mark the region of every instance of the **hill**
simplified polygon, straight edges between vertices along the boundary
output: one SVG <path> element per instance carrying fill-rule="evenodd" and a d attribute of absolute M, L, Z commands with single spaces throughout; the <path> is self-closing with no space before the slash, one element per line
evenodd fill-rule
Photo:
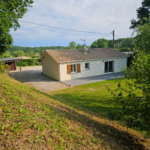
<path fill-rule="evenodd" d="M 57 98 L 46 93 L 43 93 L 29 86 L 19 82 L 3 74 L 0 74 L 0 140 L 0 149 L 62 149 L 94 149 L 109 150 L 136 149 L 143 150 L 149 148 L 149 144 L 145 143 L 143 138 L 139 132 L 135 132 L 134 130 L 129 130 L 127 133 L 127 129 L 116 122 L 101 118 L 87 112 L 80 110 L 76 109 L 72 106 L 69 106 L 58 101 Z"/>

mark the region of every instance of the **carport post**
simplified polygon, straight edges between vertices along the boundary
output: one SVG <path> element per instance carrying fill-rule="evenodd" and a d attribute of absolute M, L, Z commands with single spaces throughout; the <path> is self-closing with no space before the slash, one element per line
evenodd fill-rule
<path fill-rule="evenodd" d="M 19 59 L 20 70 L 21 72 L 21 64 Z"/>

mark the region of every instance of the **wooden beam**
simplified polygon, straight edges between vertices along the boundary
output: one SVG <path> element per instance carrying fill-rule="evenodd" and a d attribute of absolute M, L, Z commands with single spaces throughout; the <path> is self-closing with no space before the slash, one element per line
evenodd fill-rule
<path fill-rule="evenodd" d="M 20 70 L 21 72 L 21 64 L 19 59 Z"/>

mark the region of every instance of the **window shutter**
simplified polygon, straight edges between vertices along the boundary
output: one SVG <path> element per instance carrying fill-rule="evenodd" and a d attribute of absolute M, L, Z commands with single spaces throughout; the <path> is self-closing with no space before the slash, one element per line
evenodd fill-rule
<path fill-rule="evenodd" d="M 67 73 L 70 74 L 71 74 L 71 65 L 67 65 Z"/>
<path fill-rule="evenodd" d="M 80 64 L 77 64 L 77 72 L 80 73 L 81 71 L 81 69 Z"/>

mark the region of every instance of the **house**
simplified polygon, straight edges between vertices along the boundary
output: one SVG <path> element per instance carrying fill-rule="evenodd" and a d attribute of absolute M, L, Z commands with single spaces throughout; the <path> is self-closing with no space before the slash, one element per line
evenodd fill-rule
<path fill-rule="evenodd" d="M 23 56 L 19 57 L 16 58 L 27 59 L 33 59 L 31 57 Z"/>
<path fill-rule="evenodd" d="M 43 74 L 48 76 L 56 80 L 61 81 L 69 80 L 79 78 L 101 75 L 110 73 L 114 73 L 121 72 L 121 70 L 126 68 L 127 64 L 127 59 L 129 56 L 112 48 L 99 48 L 87 49 L 84 45 L 83 49 L 63 50 L 46 50 L 40 59 L 42 60 L 42 68 Z"/>
<path fill-rule="evenodd" d="M 4 59 L 0 59 L 0 61 L 6 65 L 6 64 L 10 66 L 9 70 L 12 71 L 16 70 L 16 62 L 17 60 L 20 64 L 20 60 L 21 62 L 22 58 L 2 58 Z M 20 66 L 20 72 L 21 70 L 21 64 Z"/>
<path fill-rule="evenodd" d="M 37 53 L 34 55 L 38 57 L 41 55 Z"/>

